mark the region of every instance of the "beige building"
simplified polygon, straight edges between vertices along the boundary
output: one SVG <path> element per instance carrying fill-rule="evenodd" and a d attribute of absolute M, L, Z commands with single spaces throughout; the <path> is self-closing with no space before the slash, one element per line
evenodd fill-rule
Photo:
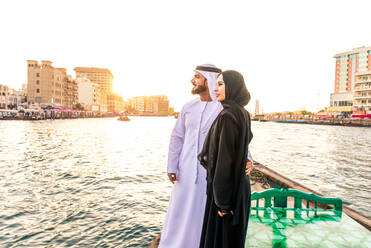
<path fill-rule="evenodd" d="M 76 73 L 76 78 L 87 78 L 93 83 L 98 85 L 100 90 L 99 105 L 99 111 L 102 112 L 106 112 L 108 111 L 108 107 L 107 96 L 112 93 L 112 88 L 113 76 L 112 72 L 108 69 L 103 68 L 87 67 L 75 67 L 74 70 Z"/>
<path fill-rule="evenodd" d="M 355 76 L 355 84 L 353 98 L 353 106 L 359 110 L 369 112 L 371 111 L 371 70 L 369 71 L 356 73 Z"/>
<path fill-rule="evenodd" d="M 130 99 L 129 98 L 129 103 L 128 105 L 138 113 L 158 114 L 159 115 L 168 115 L 169 113 L 169 104 L 168 97 L 163 95 L 158 95 L 156 96 L 144 96 L 134 97 Z"/>
<path fill-rule="evenodd" d="M 8 108 L 15 109 L 22 103 L 22 92 L 14 89 L 9 89 L 8 104 Z"/>
<path fill-rule="evenodd" d="M 123 98 L 121 95 L 114 93 L 109 93 L 107 96 L 107 106 L 108 112 L 117 113 L 118 113 L 124 110 L 124 103 Z"/>
<path fill-rule="evenodd" d="M 77 102 L 77 83 L 72 78 L 67 75 L 65 68 L 54 68 L 51 61 L 46 61 L 44 60 L 40 62 L 33 60 L 27 60 L 28 64 L 27 100 L 31 104 L 48 105 L 55 105 L 67 108 L 72 108 Z"/>
<path fill-rule="evenodd" d="M 78 85 L 75 79 L 72 78 L 72 76 L 68 75 L 67 76 L 65 79 L 63 89 L 63 105 L 64 107 L 69 109 L 73 109 L 76 104 L 77 104 L 78 100 Z"/>
<path fill-rule="evenodd" d="M 145 101 L 144 97 L 140 96 L 142 97 L 134 97 L 130 99 L 129 100 L 129 104 L 131 108 L 135 110 L 135 111 L 139 113 L 143 113 L 145 110 Z"/>
<path fill-rule="evenodd" d="M 88 67 L 75 67 L 74 70 L 76 73 L 76 78 L 83 77 L 81 76 L 86 76 L 91 82 L 96 83 L 100 86 L 101 90 L 106 92 L 107 93 L 111 93 L 112 91 L 113 74 L 112 73 L 109 69 L 102 68 Z"/>
<path fill-rule="evenodd" d="M 0 84 L 0 109 L 5 109 L 9 108 L 7 107 L 9 103 L 9 87 L 5 85 Z"/>
<path fill-rule="evenodd" d="M 162 115 L 168 115 L 169 113 L 169 101 L 167 96 L 163 95 L 159 95 L 157 96 L 151 96 L 152 100 L 153 112 L 154 113 Z"/>
<path fill-rule="evenodd" d="M 83 106 L 85 110 L 92 111 L 99 111 L 100 95 L 100 90 L 98 84 L 94 83 L 93 83 L 87 78 L 81 77 L 76 79 L 76 81 L 78 85 L 78 103 L 79 103 Z"/>
<path fill-rule="evenodd" d="M 352 111 L 353 101 L 353 93 L 349 92 L 345 92 L 341 93 L 334 93 L 330 94 L 330 105 L 329 112 L 350 112 Z"/>

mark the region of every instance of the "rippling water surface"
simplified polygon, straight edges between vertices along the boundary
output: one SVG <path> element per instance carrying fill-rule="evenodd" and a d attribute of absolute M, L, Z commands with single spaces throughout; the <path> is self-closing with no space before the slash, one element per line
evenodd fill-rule
<path fill-rule="evenodd" d="M 147 247 L 156 234 L 160 232 L 171 188 L 165 173 L 169 136 L 175 120 L 171 118 L 133 117 L 131 122 L 120 122 L 114 119 L 93 119 L 41 121 L 28 122 L 16 121 L 0 121 L 0 247 Z M 317 126 L 294 124 L 264 123 L 253 122 L 254 137 L 251 146 L 254 159 L 293 179 L 326 195 L 341 197 L 346 203 L 369 216 L 369 207 L 371 203 L 371 128 Z"/>

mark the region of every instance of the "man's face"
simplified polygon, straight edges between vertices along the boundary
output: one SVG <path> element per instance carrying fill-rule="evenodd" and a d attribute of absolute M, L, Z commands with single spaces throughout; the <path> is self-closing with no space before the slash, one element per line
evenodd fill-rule
<path fill-rule="evenodd" d="M 191 91 L 192 94 L 199 94 L 207 90 L 207 81 L 205 77 L 200 73 L 195 71 L 193 79 L 192 78 L 191 82 L 193 85 L 194 86 Z"/>

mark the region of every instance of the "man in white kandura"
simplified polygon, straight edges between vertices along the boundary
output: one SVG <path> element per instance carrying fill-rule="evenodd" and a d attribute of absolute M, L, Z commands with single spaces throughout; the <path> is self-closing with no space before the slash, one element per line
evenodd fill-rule
<path fill-rule="evenodd" d="M 168 210 L 164 222 L 160 241 L 159 248 L 198 248 L 199 246 L 206 201 L 206 171 L 200 164 L 197 158 L 202 149 L 204 141 L 211 125 L 223 108 L 221 104 L 216 101 L 216 97 L 213 91 L 216 85 L 216 79 L 221 70 L 210 64 L 204 64 L 195 68 L 194 78 L 190 81 L 194 86 L 192 90 L 192 94 L 198 94 L 200 97 L 186 103 L 183 107 L 180 113 L 171 135 L 169 149 L 167 170 L 169 179 L 174 185 L 170 200 Z M 252 166 L 252 159 L 249 154 L 249 160 L 246 167 L 246 173 L 250 173 Z"/>

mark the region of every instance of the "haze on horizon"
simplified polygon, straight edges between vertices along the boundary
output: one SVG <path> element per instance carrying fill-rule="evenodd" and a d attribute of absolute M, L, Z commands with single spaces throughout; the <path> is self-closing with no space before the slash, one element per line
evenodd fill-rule
<path fill-rule="evenodd" d="M 179 110 L 184 103 L 194 97 L 190 93 L 193 70 L 196 65 L 204 63 L 212 63 L 223 69 L 234 69 L 242 72 L 252 96 L 248 109 L 253 112 L 257 98 L 265 112 L 306 109 L 317 110 L 329 105 L 329 97 L 334 87 L 335 54 L 351 50 L 358 47 L 371 45 L 371 35 L 369 31 L 369 17 L 370 1 L 357 0 L 353 1 L 273 1 L 166 1 L 72 1 L 68 0 L 62 2 L 33 0 L 35 1 L 8 1 L 0 3 L 0 18 L 2 34 L 0 42 L 0 83 L 17 89 L 27 82 L 26 60 L 51 60 L 55 67 L 64 67 L 68 69 L 68 73 L 74 76 L 73 67 L 101 67 L 110 69 L 114 75 L 113 90 L 123 95 L 125 100 L 133 96 L 163 94 L 169 96 L 171 106 Z"/>

